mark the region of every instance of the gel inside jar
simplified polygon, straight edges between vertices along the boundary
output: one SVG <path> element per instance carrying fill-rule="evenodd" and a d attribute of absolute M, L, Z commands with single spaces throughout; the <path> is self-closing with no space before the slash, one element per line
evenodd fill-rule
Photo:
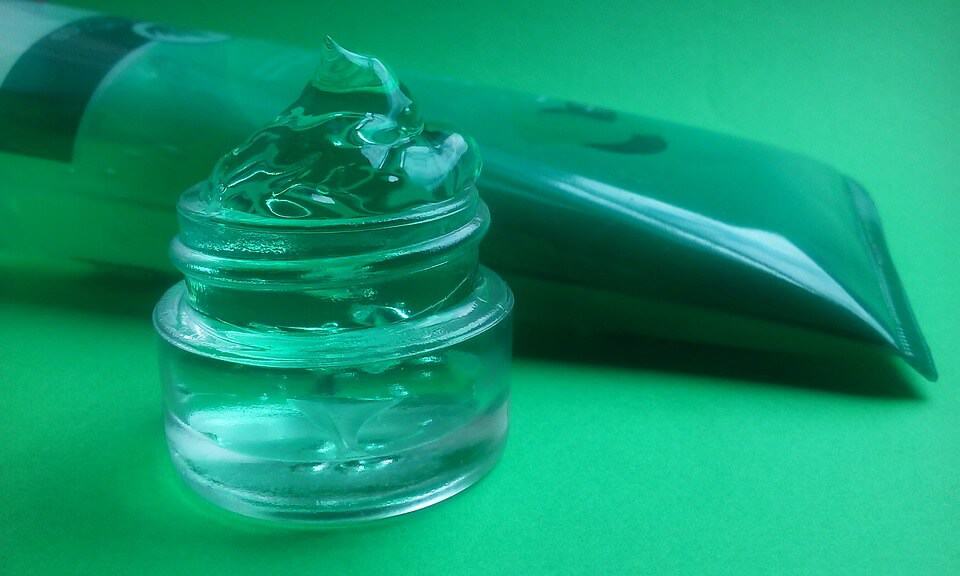
<path fill-rule="evenodd" d="M 209 179 L 185 192 L 178 205 L 180 232 L 172 245 L 172 258 L 186 279 L 169 290 L 156 307 L 154 321 L 161 338 L 161 362 L 167 438 L 173 462 L 187 483 L 204 497 L 230 510 L 260 518 L 336 523 L 384 517 L 414 510 L 454 495 L 482 477 L 497 461 L 507 434 L 512 294 L 498 275 L 478 265 L 478 246 L 490 219 L 474 185 L 481 165 L 472 141 L 462 135 L 425 128 L 410 97 L 380 60 L 346 51 L 329 40 L 317 74 L 298 99 L 274 121 L 221 159 Z"/>

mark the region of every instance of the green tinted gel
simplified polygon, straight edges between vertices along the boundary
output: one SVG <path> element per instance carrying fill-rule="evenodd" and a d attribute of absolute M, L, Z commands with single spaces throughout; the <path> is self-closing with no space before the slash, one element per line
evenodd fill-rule
<path fill-rule="evenodd" d="M 427 120 L 449 122 L 473 134 L 484 151 L 485 169 L 477 185 L 495 218 L 480 258 L 509 278 L 520 302 L 517 319 L 518 338 L 540 342 L 560 328 L 568 336 L 646 335 L 760 348 L 838 350 L 852 343 L 897 354 L 930 379 L 936 376 L 934 364 L 887 251 L 876 210 L 863 188 L 834 169 L 797 155 L 747 141 L 600 108 L 405 73 L 404 81 Z M 45 253 L 66 261 L 96 262 L 116 267 L 164 268 L 167 239 L 174 234 L 173 206 L 180 191 L 205 176 L 217 159 L 295 99 L 317 64 L 316 54 L 307 50 L 123 20 L 51 6 L 15 2 L 0 5 L 0 37 L 8 49 L 0 53 L 0 166 L 6 185 L 0 197 L 0 249 L 9 254 Z M 296 188 L 241 209 L 308 219 L 383 211 L 367 197 L 364 173 L 315 174 L 307 170 L 296 177 L 320 188 L 342 180 L 356 183 L 355 191 L 338 198 L 311 197 Z M 411 120 L 397 117 L 393 128 L 371 125 L 365 154 L 377 161 L 381 137 L 392 138 Z M 393 183 L 398 193 L 387 202 L 412 205 L 450 193 L 441 185 L 433 198 L 410 197 L 409 175 Z M 284 182 L 254 178 L 251 184 L 273 192 Z M 31 209 L 39 189 L 52 200 L 42 211 Z M 460 143 L 448 142 L 447 156 L 456 156 Z M 67 93 L 69 106 L 47 95 Z M 227 209 L 245 199 L 225 196 Z M 77 59 L 91 61 L 78 74 Z M 295 110 L 289 110 L 288 124 L 297 122 Z"/>
<path fill-rule="evenodd" d="M 167 437 L 173 461 L 187 483 L 207 498 L 237 512 L 262 518 L 337 523 L 389 516 L 420 508 L 455 494 L 480 478 L 497 460 L 506 436 L 512 295 L 498 275 L 478 266 L 478 244 L 487 228 L 488 214 L 475 185 L 480 163 L 473 142 L 457 133 L 429 129 L 420 119 L 413 102 L 380 60 L 348 52 L 328 40 L 318 72 L 296 101 L 271 122 L 221 158 L 209 178 L 188 190 L 179 200 L 180 232 L 173 244 L 173 261 L 186 277 L 157 304 L 154 321 L 162 337 L 161 358 Z"/>

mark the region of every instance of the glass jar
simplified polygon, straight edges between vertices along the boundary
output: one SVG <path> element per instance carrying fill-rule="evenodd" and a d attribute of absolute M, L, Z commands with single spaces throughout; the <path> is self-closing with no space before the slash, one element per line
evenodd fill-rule
<path fill-rule="evenodd" d="M 473 187 L 453 198 L 394 214 L 346 219 L 262 221 L 211 217 L 201 206 L 202 183 L 184 195 L 179 204 L 180 235 L 173 242 L 172 257 L 186 279 L 169 290 L 156 307 L 153 320 L 161 338 L 161 364 L 167 440 L 174 464 L 187 483 L 201 495 L 226 508 L 254 517 L 319 522 L 343 522 L 392 516 L 438 502 L 472 485 L 496 463 L 507 435 L 512 294 L 498 275 L 478 265 L 478 245 L 488 226 L 489 213 Z"/>

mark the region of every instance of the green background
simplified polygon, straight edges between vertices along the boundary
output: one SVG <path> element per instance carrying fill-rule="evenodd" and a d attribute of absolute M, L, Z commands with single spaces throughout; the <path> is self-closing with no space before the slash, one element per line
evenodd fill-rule
<path fill-rule="evenodd" d="M 942 380 L 932 385 L 907 372 L 894 386 L 867 365 L 724 352 L 714 348 L 653 346 L 628 368 L 518 357 L 515 365 L 511 437 L 503 460 L 489 477 L 460 496 L 425 511 L 367 527 L 331 532 L 279 529 L 236 519 L 199 501 L 181 487 L 165 456 L 150 309 L 159 287 L 89 284 L 40 290 L 8 277 L 0 290 L 0 438 L 0 574 L 247 574 L 459 574 L 960 574 L 960 354 L 960 301 L 960 185 L 956 179 L 960 157 L 960 2 L 645 3 L 635 2 L 259 2 L 237 3 L 123 0 L 73 3 L 122 15 L 317 46 L 328 32 L 348 47 L 377 54 L 395 65 L 608 106 L 744 136 L 805 153 L 835 165 L 864 183 L 878 204 L 895 261 L 938 362 Z"/>

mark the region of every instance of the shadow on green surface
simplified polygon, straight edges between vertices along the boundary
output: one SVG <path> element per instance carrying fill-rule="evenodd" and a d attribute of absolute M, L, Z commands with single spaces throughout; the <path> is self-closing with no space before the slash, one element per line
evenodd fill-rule
<path fill-rule="evenodd" d="M 178 280 L 175 276 L 150 270 L 123 268 L 92 267 L 69 271 L 40 268 L 32 270 L 14 269 L 0 266 L 0 275 L 6 279 L 0 285 L 0 298 L 31 304 L 117 315 L 149 318 L 154 306 L 165 291 Z"/>
<path fill-rule="evenodd" d="M 834 356 L 742 349 L 706 344 L 695 344 L 650 339 L 634 336 L 579 336 L 574 334 L 517 329 L 515 336 L 515 352 L 519 356 L 579 363 L 611 365 L 628 368 L 674 372 L 714 378 L 731 378 L 759 384 L 787 386 L 854 396 L 920 401 L 923 397 L 900 367 L 889 357 L 874 350 L 852 348 Z M 6 274 L 9 280 L 0 286 L 0 297 L 27 303 L 109 314 L 127 315 L 149 319 L 154 305 L 166 289 L 177 281 L 175 277 L 151 271 L 97 269 L 93 272 L 67 277 L 48 272 Z"/>
<path fill-rule="evenodd" d="M 716 345 L 657 340 L 628 335 L 583 337 L 569 334 L 521 334 L 515 343 L 516 355 L 578 363 L 611 365 L 619 367 L 689 374 L 717 379 L 734 379 L 762 385 L 779 385 L 853 396 L 883 398 L 895 400 L 923 400 L 923 395 L 912 384 L 910 378 L 890 357 L 871 349 L 847 350 L 843 355 L 831 356 L 786 352 L 741 349 Z"/>

